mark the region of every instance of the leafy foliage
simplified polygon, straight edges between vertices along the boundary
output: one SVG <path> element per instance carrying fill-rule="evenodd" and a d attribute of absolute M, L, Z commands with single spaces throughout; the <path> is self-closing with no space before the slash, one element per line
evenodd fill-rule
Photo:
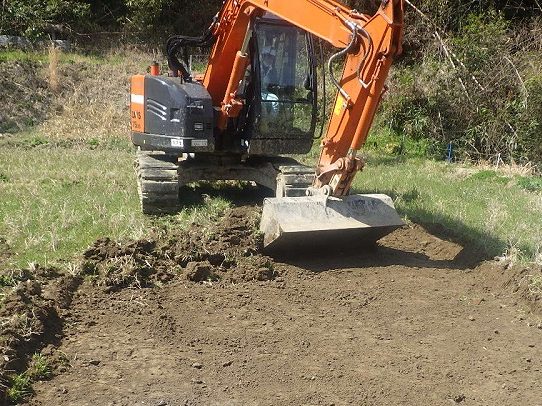
<path fill-rule="evenodd" d="M 541 87 L 542 64 L 540 60 L 540 32 L 528 28 L 539 19 L 528 20 L 521 25 L 506 18 L 504 12 L 489 8 L 483 12 L 466 14 L 455 30 L 441 31 L 439 36 L 429 35 L 424 41 L 415 43 L 417 58 L 407 57 L 400 60 L 391 78 L 391 92 L 382 105 L 380 123 L 385 123 L 395 132 L 413 139 L 427 138 L 437 144 L 436 155 L 442 157 L 448 143 L 452 143 L 456 157 L 510 162 L 541 161 L 542 130 Z"/>
<path fill-rule="evenodd" d="M 13 35 L 21 35 L 31 38 L 37 38 L 58 32 L 68 32 L 74 29 L 80 28 L 86 25 L 86 21 L 91 17 L 89 3 L 78 0 L 48 0 L 44 2 L 43 0 L 10 0 L 2 3 L 2 16 L 0 19 L 0 32 Z"/>

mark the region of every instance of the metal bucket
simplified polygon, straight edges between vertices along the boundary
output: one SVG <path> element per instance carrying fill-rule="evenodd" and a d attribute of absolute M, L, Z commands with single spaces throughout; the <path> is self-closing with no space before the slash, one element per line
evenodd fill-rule
<path fill-rule="evenodd" d="M 358 194 L 342 197 L 316 196 L 269 198 L 264 200 L 260 229 L 264 236 L 264 247 L 268 249 L 281 249 L 291 247 L 308 247 L 312 244 L 319 243 L 326 245 L 340 239 L 346 244 L 374 244 L 379 239 L 405 224 L 396 211 L 391 197 L 381 194 Z"/>

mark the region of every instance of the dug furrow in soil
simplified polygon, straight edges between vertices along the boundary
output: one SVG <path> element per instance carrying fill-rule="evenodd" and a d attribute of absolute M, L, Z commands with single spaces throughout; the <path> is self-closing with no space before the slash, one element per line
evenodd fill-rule
<path fill-rule="evenodd" d="M 406 227 L 381 240 L 376 250 L 338 250 L 271 259 L 260 252 L 258 235 L 254 232 L 258 208 L 248 206 L 232 209 L 209 234 L 194 229 L 160 240 L 121 244 L 101 239 L 84 254 L 83 269 L 88 276 L 74 296 L 69 313 L 64 315 L 63 335 L 58 348 L 69 364 L 49 381 L 36 383 L 29 405 L 342 405 L 542 405 L 542 327 L 536 302 L 524 300 L 528 294 L 521 286 L 521 271 L 495 262 L 479 263 L 475 254 L 456 244 L 431 235 L 419 226 Z"/>

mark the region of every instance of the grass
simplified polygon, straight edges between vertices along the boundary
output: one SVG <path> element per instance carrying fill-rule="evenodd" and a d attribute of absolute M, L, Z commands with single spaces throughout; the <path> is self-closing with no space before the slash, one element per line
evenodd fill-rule
<path fill-rule="evenodd" d="M 91 139 L 103 140 L 113 137 L 128 137 L 128 104 L 129 84 L 131 75 L 145 72 L 152 57 L 149 53 L 126 49 L 106 52 L 100 55 L 69 53 L 64 53 L 57 49 L 49 51 L 24 52 L 19 50 L 0 50 L 0 62 L 7 67 L 5 81 L 9 85 L 4 93 L 0 87 L 0 98 L 5 98 L 7 102 L 1 112 L 5 122 L 0 124 L 0 132 L 14 133 L 32 127 L 29 131 L 37 131 L 49 139 Z M 21 69 L 25 62 L 32 63 L 32 69 Z"/>
<path fill-rule="evenodd" d="M 63 64 L 85 63 L 91 65 L 114 65 L 121 64 L 123 61 L 122 53 L 109 53 L 104 55 L 94 54 L 88 54 L 84 55 L 79 53 L 64 52 L 59 54 L 59 62 Z M 0 51 L 0 62 L 25 62 L 48 63 L 50 56 L 49 52 L 44 50 L 40 51 L 25 51 L 17 49 L 5 49 Z"/>
<path fill-rule="evenodd" d="M 353 187 L 357 192 L 373 192 L 386 193 L 393 197 L 398 211 L 409 220 L 431 226 L 439 225 L 445 227 L 445 233 L 479 248 L 489 256 L 500 255 L 512 249 L 520 250 L 522 259 L 530 261 L 535 260 L 542 249 L 542 194 L 528 191 L 522 184 L 524 177 L 504 173 L 496 170 L 480 169 L 475 166 L 454 164 L 420 158 L 408 158 L 370 153 L 367 167 L 355 180 Z"/>
<path fill-rule="evenodd" d="M 36 149 L 32 151 L 32 162 L 28 160 L 29 151 L 19 147 L 0 150 L 0 168 L 9 175 L 9 181 L 0 183 L 0 193 L 3 197 L 0 203 L 0 232 L 16 255 L 16 264 L 23 266 L 30 262 L 46 263 L 51 260 L 65 258 L 69 259 L 71 255 L 101 236 L 116 238 L 138 237 L 144 233 L 145 223 L 139 211 L 136 189 L 132 169 L 133 155 L 127 151 L 111 149 L 92 151 L 84 147 Z"/>
<path fill-rule="evenodd" d="M 542 192 L 542 177 L 527 176 L 523 176 L 518 178 L 518 185 L 526 190 L 534 192 Z"/>
<path fill-rule="evenodd" d="M 31 381 L 36 381 L 50 378 L 52 372 L 51 367 L 47 358 L 43 355 L 39 353 L 33 354 L 33 356 L 29 367 L 25 373 L 25 375 L 29 377 Z"/>
<path fill-rule="evenodd" d="M 204 188 L 196 190 L 193 195 L 207 193 L 209 197 L 186 201 L 187 207 L 176 216 L 153 219 L 140 214 L 132 163 L 134 154 L 128 139 L 128 81 L 131 74 L 144 72 L 146 65 L 152 56 L 139 52 L 121 51 L 104 55 L 57 54 L 58 66 L 49 69 L 59 76 L 55 79 L 64 90 L 56 101 L 63 106 L 34 127 L 0 141 L 0 237 L 4 237 L 13 255 L 8 262 L 13 265 L 25 266 L 29 262 L 44 263 L 71 258 L 98 238 L 107 236 L 114 239 L 138 238 L 148 235 L 150 229 L 166 232 L 170 227 L 184 227 L 192 221 L 201 224 L 215 218 L 230 205 L 232 199 Z M 500 255 L 508 250 L 520 250 L 524 259 L 531 260 L 542 252 L 542 196 L 542 181 L 540 177 L 509 173 L 489 167 L 485 168 L 440 162 L 421 158 L 437 147 L 426 142 L 401 139 L 381 129 L 376 136 L 368 139 L 369 162 L 364 172 L 355 179 L 354 191 L 385 192 L 393 197 L 400 213 L 408 219 L 428 225 L 443 225 L 448 233 L 480 248 L 489 255 Z M 0 51 L 0 61 L 39 60 L 45 67 L 49 60 L 47 52 Z M 308 164 L 314 164 L 318 154 L 315 148 L 306 158 Z M 414 157 L 397 156 L 406 153 Z"/>
<path fill-rule="evenodd" d="M 0 288 L 11 287 L 15 286 L 17 282 L 15 278 L 10 274 L 11 275 L 0 274 Z"/>
<path fill-rule="evenodd" d="M 164 232 L 173 227 L 184 227 L 191 222 L 206 225 L 215 220 L 231 205 L 230 200 L 212 192 L 200 199 L 186 202 L 187 206 L 177 215 L 154 218 L 141 215 L 133 166 L 135 154 L 127 140 L 112 140 L 96 148 L 83 143 L 64 146 L 52 144 L 43 144 L 33 147 L 23 140 L 0 148 L 0 173 L 7 173 L 7 181 L 0 182 L 0 233 L 14 254 L 5 264 L 24 267 L 33 262 L 48 264 L 71 259 L 99 238 L 108 237 L 121 240 L 142 238 L 153 232 Z"/>
<path fill-rule="evenodd" d="M 41 354 L 37 353 L 32 356 L 30 364 L 27 370 L 23 373 L 14 375 L 9 378 L 9 387 L 6 392 L 8 402 L 15 403 L 19 403 L 27 397 L 32 394 L 32 382 L 50 378 L 52 371 L 47 358 Z"/>
<path fill-rule="evenodd" d="M 15 254 L 11 259 L 13 265 L 25 266 L 30 262 L 46 263 L 63 259 L 68 260 L 98 239 L 105 236 L 116 239 L 143 238 L 153 232 L 167 233 L 173 227 L 183 227 L 194 222 L 202 225 L 202 230 L 217 219 L 231 205 L 232 197 L 220 193 L 220 186 L 203 186 L 191 192 L 192 199 L 185 200 L 186 207 L 177 215 L 155 218 L 143 216 L 140 212 L 132 164 L 134 153 L 126 140 L 112 140 L 108 142 L 67 144 L 63 146 L 22 141 L 0 149 L 0 173 L 6 174 L 6 181 L 0 182 L 0 233 Z M 504 174 L 496 171 L 417 158 L 404 158 L 388 155 L 370 154 L 367 167 L 355 180 L 354 190 L 358 192 L 382 192 L 392 196 L 401 215 L 410 220 L 428 225 L 443 225 L 448 234 L 475 245 L 491 256 L 500 255 L 513 248 L 521 251 L 524 259 L 531 260 L 540 252 L 542 239 L 542 195 L 526 190 L 521 184 L 523 177 Z M 33 157 L 32 164 L 27 160 L 30 153 Z M 245 193 L 240 187 L 238 195 Z"/>
<path fill-rule="evenodd" d="M 21 401 L 32 393 L 30 377 L 23 373 L 11 377 L 10 382 L 10 387 L 7 389 L 6 394 L 8 402 L 17 403 Z"/>

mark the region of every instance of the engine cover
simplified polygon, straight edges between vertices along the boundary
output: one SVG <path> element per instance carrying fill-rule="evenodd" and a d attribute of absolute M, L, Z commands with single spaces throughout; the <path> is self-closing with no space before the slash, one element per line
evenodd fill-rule
<path fill-rule="evenodd" d="M 180 78 L 145 75 L 134 75 L 131 81 L 131 108 L 132 142 L 143 149 L 166 150 L 172 150 L 180 152 L 210 152 L 214 150 L 213 126 L 213 109 L 211 97 L 203 85 L 196 83 L 183 83 Z"/>

